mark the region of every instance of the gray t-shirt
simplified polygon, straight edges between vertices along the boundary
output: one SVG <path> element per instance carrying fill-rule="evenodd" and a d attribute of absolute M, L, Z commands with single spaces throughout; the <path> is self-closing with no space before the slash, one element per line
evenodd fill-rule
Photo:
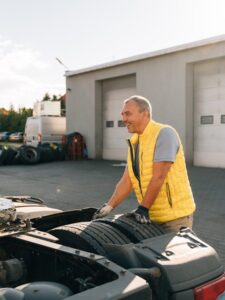
<path fill-rule="evenodd" d="M 173 129 L 169 127 L 162 128 L 158 136 L 155 148 L 154 157 L 154 162 L 167 161 L 169 161 L 174 162 L 176 157 L 177 152 L 179 149 L 179 141 L 177 135 Z"/>
<path fill-rule="evenodd" d="M 161 129 L 157 139 L 154 153 L 154 157 L 153 161 L 155 162 L 168 161 L 174 162 L 176 158 L 176 155 L 179 149 L 179 141 L 177 135 L 173 129 L 169 127 L 164 127 L 166 128 Z M 135 151 L 135 163 L 136 173 L 139 174 L 139 144 L 136 144 Z"/>

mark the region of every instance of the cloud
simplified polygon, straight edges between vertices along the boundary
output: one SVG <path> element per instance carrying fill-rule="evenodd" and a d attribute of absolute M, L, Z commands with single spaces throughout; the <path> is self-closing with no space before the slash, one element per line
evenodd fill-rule
<path fill-rule="evenodd" d="M 54 76 L 50 73 L 54 74 L 53 65 L 42 58 L 41 54 L 36 50 L 26 47 L 22 44 L 13 43 L 13 41 L 4 38 L 0 36 L 0 107 L 8 108 L 12 104 L 16 109 L 19 107 L 33 107 L 33 103 L 37 100 L 40 100 L 46 92 L 54 94 L 63 94 L 64 88 L 62 78 L 55 80 Z"/>

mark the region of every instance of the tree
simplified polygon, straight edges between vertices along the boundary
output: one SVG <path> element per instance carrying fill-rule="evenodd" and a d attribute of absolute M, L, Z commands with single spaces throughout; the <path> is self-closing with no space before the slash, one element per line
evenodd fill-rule
<path fill-rule="evenodd" d="M 23 132 L 25 127 L 25 122 L 26 124 L 27 117 L 32 116 L 32 112 L 33 112 L 31 108 L 20 108 L 18 112 L 14 110 L 13 105 L 12 107 L 11 105 L 10 110 L 0 109 L 0 131 L 4 131 L 15 132 L 19 131 Z"/>
<path fill-rule="evenodd" d="M 51 101 L 59 101 L 59 97 L 58 97 L 55 95 L 53 95 Z"/>
<path fill-rule="evenodd" d="M 42 100 L 40 101 L 50 101 L 51 99 L 50 95 L 47 93 L 46 92 Z"/>

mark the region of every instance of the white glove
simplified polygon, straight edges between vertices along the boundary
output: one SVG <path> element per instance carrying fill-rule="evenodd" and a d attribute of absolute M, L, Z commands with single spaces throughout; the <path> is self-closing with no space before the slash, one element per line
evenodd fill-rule
<path fill-rule="evenodd" d="M 93 219 L 96 219 L 104 217 L 108 215 L 113 209 L 113 207 L 109 205 L 106 202 L 102 207 L 97 210 L 93 216 Z"/>

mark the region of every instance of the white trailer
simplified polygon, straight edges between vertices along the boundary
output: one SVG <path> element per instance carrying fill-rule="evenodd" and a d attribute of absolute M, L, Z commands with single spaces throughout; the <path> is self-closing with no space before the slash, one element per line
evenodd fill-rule
<path fill-rule="evenodd" d="M 33 110 L 33 116 L 61 116 L 61 101 L 36 101 L 38 102 L 34 103 Z"/>

